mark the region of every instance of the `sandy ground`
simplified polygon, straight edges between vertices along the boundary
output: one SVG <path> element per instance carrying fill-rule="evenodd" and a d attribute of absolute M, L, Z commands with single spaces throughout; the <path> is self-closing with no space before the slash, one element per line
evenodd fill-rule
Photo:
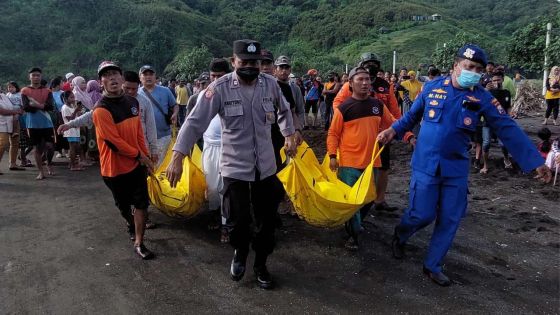
<path fill-rule="evenodd" d="M 279 246 L 268 263 L 278 285 L 274 291 L 263 291 L 255 285 L 252 270 L 238 283 L 230 281 L 228 271 L 232 250 L 228 245 L 220 244 L 218 232 L 207 232 L 205 214 L 190 220 L 172 219 L 152 209 L 152 220 L 159 224 L 157 229 L 148 231 L 146 244 L 158 254 L 157 260 L 141 261 L 132 253 L 132 246 L 109 192 L 102 181 L 95 166 L 82 173 L 69 172 L 63 164 L 57 167 L 57 175 L 42 182 L 34 181 L 35 171 L 7 172 L 0 177 L 0 314 L 47 314 L 106 313 L 110 314 L 185 313 L 351 313 L 510 314 L 551 314 L 559 312 L 560 188 L 535 182 L 531 176 L 504 170 L 501 164 L 499 147 L 492 148 L 493 165 L 489 174 L 485 176 L 473 172 L 470 179 L 469 211 L 459 230 L 453 247 L 447 257 L 445 269 L 455 283 L 449 288 L 438 287 L 421 274 L 422 261 L 431 230 L 429 226 L 410 241 L 407 259 L 398 262 L 391 258 L 390 243 L 392 231 L 407 203 L 410 153 L 406 145 L 396 144 L 393 148 L 394 161 L 387 200 L 402 209 L 395 213 L 374 212 L 367 220 L 363 247 L 353 254 L 344 249 L 344 231 L 313 228 L 294 217 L 283 217 L 284 227 L 277 232 Z M 534 139 L 540 119 L 526 117 L 518 121 Z M 308 142 L 320 147 L 316 152 L 323 152 L 324 135 L 319 130 L 307 133 Z M 556 135 L 560 135 L 560 127 L 549 127 Z"/>

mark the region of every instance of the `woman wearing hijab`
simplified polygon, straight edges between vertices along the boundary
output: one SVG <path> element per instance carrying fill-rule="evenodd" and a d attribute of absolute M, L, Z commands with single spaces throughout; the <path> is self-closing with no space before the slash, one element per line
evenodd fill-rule
<path fill-rule="evenodd" d="M 83 106 L 89 110 L 93 109 L 94 104 L 91 97 L 90 96 L 87 92 L 87 86 L 86 82 L 84 78 L 80 76 L 76 76 L 72 81 L 73 90 L 73 94 L 74 94 L 77 102 L 81 102 Z"/>
<path fill-rule="evenodd" d="M 84 78 L 80 76 L 76 76 L 72 81 L 73 93 L 75 97 L 76 103 L 82 102 L 80 103 L 89 111 L 93 109 L 94 103 L 87 91 L 87 86 L 86 82 Z M 81 136 L 82 152 L 86 153 L 85 155 L 90 158 L 90 159 L 94 157 L 94 152 L 97 151 L 97 146 L 95 140 L 94 131 L 92 127 L 84 127 L 81 131 Z M 91 163 L 85 159 L 82 161 L 80 161 L 82 166 L 91 166 Z"/>
<path fill-rule="evenodd" d="M 558 118 L 560 99 L 560 67 L 554 66 L 551 70 L 548 80 L 546 82 L 546 91 L 545 98 L 547 107 L 546 109 L 544 122 L 541 124 L 546 125 L 548 122 L 548 120 L 552 113 L 553 121 L 554 125 L 558 125 Z"/>
<path fill-rule="evenodd" d="M 102 97 L 101 88 L 99 83 L 95 80 L 91 80 L 87 82 L 87 86 L 86 91 L 89 95 L 92 100 L 94 107 Z"/>

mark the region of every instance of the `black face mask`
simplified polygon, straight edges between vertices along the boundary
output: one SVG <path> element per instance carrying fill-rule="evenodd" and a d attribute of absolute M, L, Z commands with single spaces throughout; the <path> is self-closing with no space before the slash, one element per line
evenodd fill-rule
<path fill-rule="evenodd" d="M 247 82 L 251 82 L 257 78 L 260 72 L 260 69 L 255 67 L 244 67 L 236 69 L 236 73 L 243 81 Z"/>

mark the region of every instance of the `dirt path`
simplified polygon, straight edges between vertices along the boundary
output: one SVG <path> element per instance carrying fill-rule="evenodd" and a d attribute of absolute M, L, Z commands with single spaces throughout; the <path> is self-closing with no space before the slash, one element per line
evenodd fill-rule
<path fill-rule="evenodd" d="M 402 261 L 392 260 L 389 245 L 393 228 L 402 213 L 374 213 L 368 220 L 363 248 L 355 254 L 344 250 L 344 231 L 312 228 L 296 218 L 284 217 L 284 227 L 277 232 L 279 246 L 270 260 L 270 269 L 278 283 L 278 288 L 269 292 L 256 288 L 251 270 L 239 284 L 229 280 L 228 269 L 232 251 L 229 246 L 220 244 L 218 234 L 206 231 L 206 216 L 187 221 L 169 218 L 152 209 L 152 218 L 160 227 L 147 232 L 147 244 L 159 255 L 155 261 L 144 262 L 137 259 L 109 192 L 102 182 L 95 167 L 83 173 L 71 173 L 62 166 L 57 167 L 58 175 L 42 182 L 33 181 L 36 172 L 8 173 L 0 177 L 0 313 L 12 314 L 29 313 L 107 313 L 111 314 L 152 313 L 363 313 L 542 314 L 559 313 L 560 187 L 543 186 L 532 179 L 532 175 L 510 174 L 499 165 L 500 148 L 493 146 L 494 165 L 487 176 L 472 173 L 469 211 L 458 232 L 454 245 L 446 259 L 446 269 L 456 283 L 450 288 L 439 288 L 421 274 L 422 260 L 431 229 L 427 228 L 411 240 L 408 258 Z M 407 205 L 410 153 L 405 145 L 398 144 L 393 147 L 394 159 L 388 201 L 403 208 Z M 525 118 L 518 121 L 533 136 L 539 127 L 537 119 Z M 320 131 L 312 131 L 308 137 L 311 144 L 324 146 Z M 560 134 L 560 127 L 550 127 L 556 135 Z M 317 148 L 318 157 L 324 153 L 324 148 Z"/>

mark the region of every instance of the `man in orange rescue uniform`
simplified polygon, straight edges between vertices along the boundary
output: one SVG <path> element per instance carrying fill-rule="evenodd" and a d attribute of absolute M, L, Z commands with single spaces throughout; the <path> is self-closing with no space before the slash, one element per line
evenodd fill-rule
<path fill-rule="evenodd" d="M 96 106 L 93 112 L 93 121 L 96 128 L 96 133 L 100 156 L 101 174 L 105 183 L 112 192 L 116 205 L 127 222 L 130 236 L 134 243 L 134 252 L 143 259 L 150 259 L 154 257 L 153 253 L 144 246 L 143 241 L 146 213 L 149 203 L 147 183 L 147 171 L 152 171 L 153 167 L 144 139 L 144 135 L 140 118 L 139 102 L 136 98 L 126 95 L 122 89 L 122 71 L 120 67 L 109 61 L 101 62 L 97 72 L 104 88 L 103 96 Z"/>
<path fill-rule="evenodd" d="M 377 135 L 379 131 L 390 126 L 395 119 L 381 101 L 370 96 L 371 79 L 368 70 L 363 67 L 356 67 L 349 72 L 349 90 L 353 94 L 341 104 L 335 108 L 332 122 L 328 132 L 327 143 L 327 149 L 330 159 L 330 167 L 332 171 L 338 170 L 338 178 L 350 186 L 354 185 L 366 168 L 370 164 Z M 358 248 L 358 235 L 363 229 L 361 225 L 362 215 L 366 215 L 372 204 L 367 204 L 354 215 L 346 224 L 346 229 L 350 236 L 346 244 L 347 249 L 355 250 Z M 374 167 L 381 167 L 381 162 L 376 160 Z M 337 161 L 337 152 L 341 154 Z"/>

